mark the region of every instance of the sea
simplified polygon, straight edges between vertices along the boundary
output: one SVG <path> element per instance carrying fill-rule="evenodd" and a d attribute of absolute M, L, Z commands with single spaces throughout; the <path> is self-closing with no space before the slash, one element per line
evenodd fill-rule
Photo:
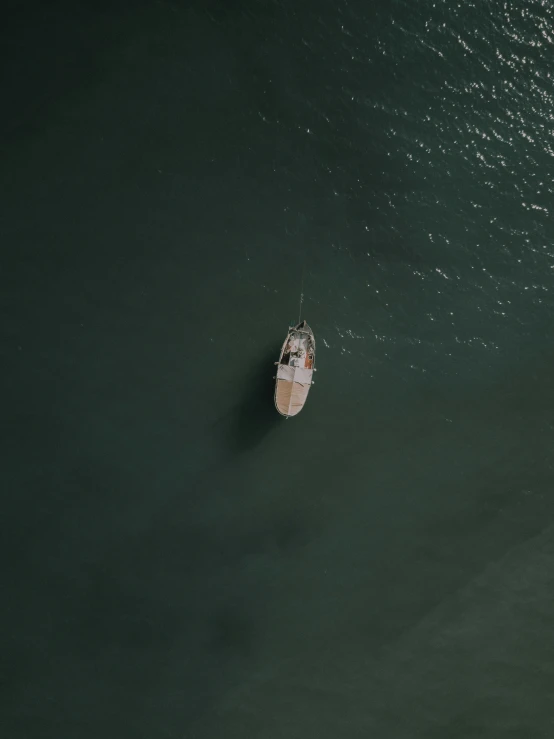
<path fill-rule="evenodd" d="M 554 737 L 554 382 L 554 4 L 549 0 L 180 0 L 10 2 L 1 11 L 0 303 L 2 386 L 2 677 L 0 735 L 10 739 L 539 739 Z M 301 318 L 313 327 L 317 345 L 315 382 L 301 415 L 285 421 L 273 407 L 275 363 L 290 323 Z"/>

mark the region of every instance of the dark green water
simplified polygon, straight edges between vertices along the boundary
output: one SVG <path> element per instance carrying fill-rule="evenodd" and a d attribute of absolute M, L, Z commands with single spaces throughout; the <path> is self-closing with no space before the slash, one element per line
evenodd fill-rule
<path fill-rule="evenodd" d="M 554 680 L 553 320 L 554 9 L 549 2 L 260 2 L 12 4 L 0 25 L 3 93 L 1 191 L 2 446 L 3 648 L 2 737 L 21 738 L 169 737 L 294 739 L 552 737 Z M 272 363 L 297 307 L 304 264 L 304 316 L 318 340 L 318 377 L 300 417 L 284 423 L 272 407 Z"/>

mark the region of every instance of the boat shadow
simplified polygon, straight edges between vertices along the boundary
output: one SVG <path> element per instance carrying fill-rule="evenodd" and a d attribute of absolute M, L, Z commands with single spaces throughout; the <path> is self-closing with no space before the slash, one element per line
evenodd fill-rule
<path fill-rule="evenodd" d="M 274 400 L 274 382 L 273 377 L 276 370 L 274 363 L 278 355 L 278 348 L 272 346 L 271 349 L 266 349 L 261 357 L 253 366 L 241 391 L 242 399 L 236 407 L 232 422 L 229 427 L 228 438 L 229 447 L 236 452 L 251 450 L 261 443 L 269 433 L 276 429 L 284 421 L 275 409 Z"/>

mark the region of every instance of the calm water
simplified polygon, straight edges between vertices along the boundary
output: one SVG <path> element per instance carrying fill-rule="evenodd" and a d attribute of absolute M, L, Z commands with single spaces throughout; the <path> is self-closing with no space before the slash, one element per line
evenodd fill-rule
<path fill-rule="evenodd" d="M 2 467 L 4 689 L 0 723 L 9 739 L 44 737 L 345 738 L 552 737 L 554 658 L 553 344 L 554 7 L 548 2 L 367 2 L 339 0 L 179 3 L 11 5 L 2 27 L 1 307 L 4 384 Z M 304 271 L 304 313 L 318 340 L 318 377 L 302 416 L 285 424 L 272 408 L 272 364 L 297 305 Z"/>

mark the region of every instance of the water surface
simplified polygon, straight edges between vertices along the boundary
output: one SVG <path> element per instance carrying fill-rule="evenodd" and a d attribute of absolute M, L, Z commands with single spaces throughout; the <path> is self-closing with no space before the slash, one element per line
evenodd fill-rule
<path fill-rule="evenodd" d="M 2 345 L 5 385 L 3 453 L 6 675 L 2 720 L 9 737 L 330 737 L 549 737 L 552 685 L 552 382 L 553 359 L 552 82 L 553 9 L 546 2 L 417 3 L 267 2 L 181 4 L 176 2 L 24 6 L 12 2 L 2 30 L 5 113 L 2 125 Z M 304 313 L 318 340 L 318 377 L 302 416 L 285 423 L 272 408 L 272 364 L 297 305 L 304 271 Z"/>

